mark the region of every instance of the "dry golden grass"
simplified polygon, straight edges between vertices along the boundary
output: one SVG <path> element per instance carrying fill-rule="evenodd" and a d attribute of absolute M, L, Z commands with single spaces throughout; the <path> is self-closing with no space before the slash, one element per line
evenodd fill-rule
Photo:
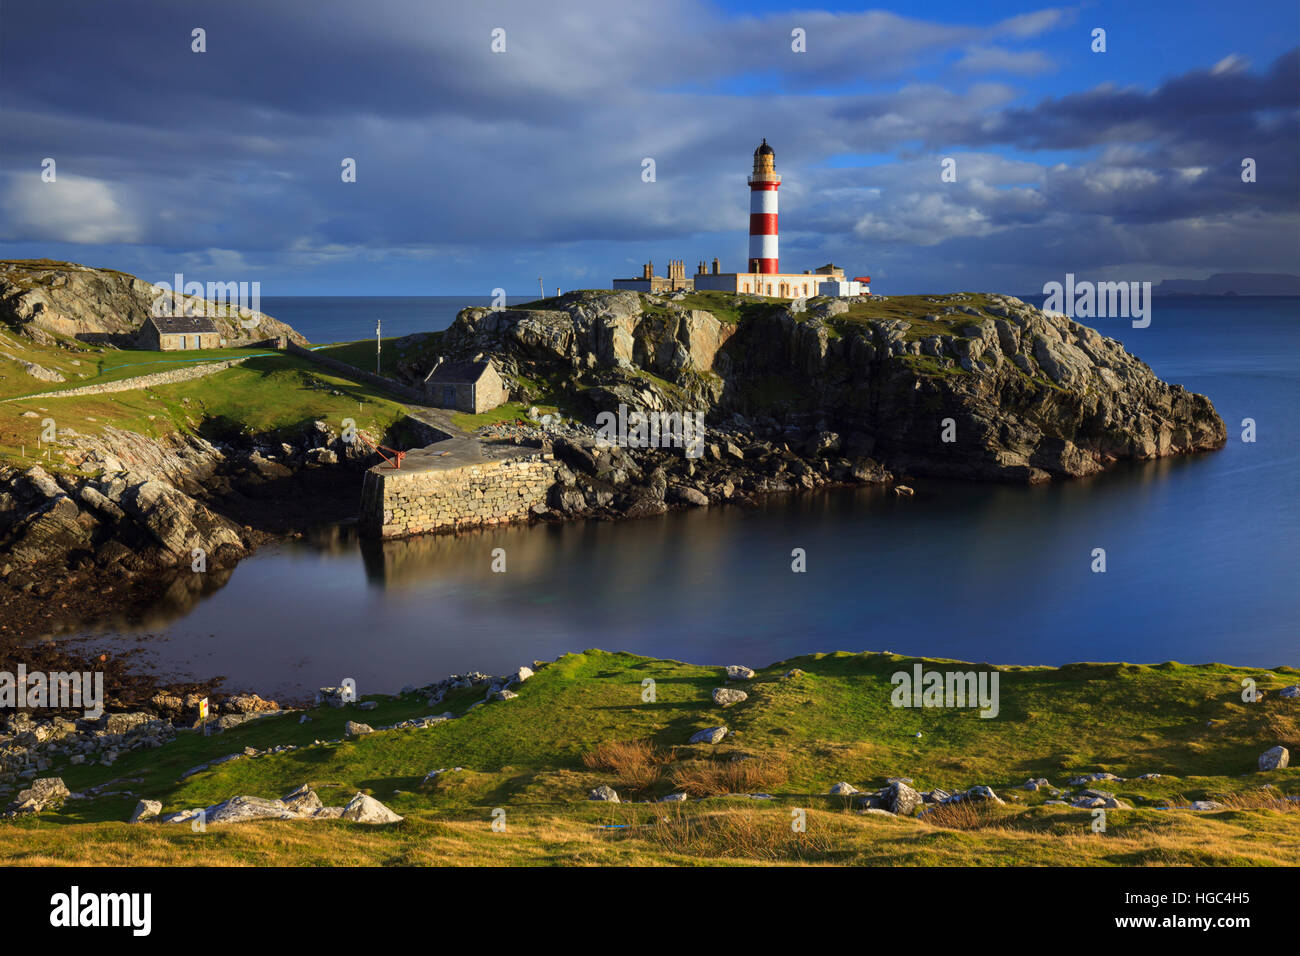
<path fill-rule="evenodd" d="M 770 791 L 779 787 L 788 779 L 788 772 L 784 765 L 769 758 L 718 759 L 690 761 L 671 768 L 670 777 L 675 787 L 693 797 L 709 797 Z"/>
<path fill-rule="evenodd" d="M 1262 787 L 1257 789 L 1235 794 L 1218 795 L 1214 798 L 1228 810 L 1275 810 L 1288 813 L 1300 813 L 1300 802 L 1287 799 L 1276 789 L 1269 787 Z"/>
<path fill-rule="evenodd" d="M 1268 713 L 1264 722 L 1265 734 L 1294 753 L 1300 749 L 1300 716 L 1275 710 Z"/>
<path fill-rule="evenodd" d="M 634 790 L 647 790 L 661 779 L 664 765 L 672 759 L 674 753 L 657 749 L 648 741 L 604 742 L 594 750 L 583 755 L 582 761 L 587 768 L 613 773 L 623 785 Z"/>
<path fill-rule="evenodd" d="M 922 818 L 927 824 L 944 829 L 961 830 L 979 830 L 989 826 L 997 819 L 988 806 L 971 801 L 941 804 L 926 812 Z"/>
<path fill-rule="evenodd" d="M 1300 865 L 1300 817 L 1264 811 L 1249 812 L 1129 811 L 1112 813 L 1106 834 L 1091 833 L 1086 813 L 1000 810 L 997 819 L 968 830 L 930 826 L 929 814 L 917 820 L 808 809 L 806 833 L 792 831 L 791 807 L 745 803 L 738 805 L 606 805 L 578 820 L 567 811 L 511 812 L 504 832 L 492 831 L 489 813 L 461 813 L 452 818 L 412 814 L 402 825 L 373 827 L 331 822 L 272 821 L 210 826 L 204 835 L 182 826 L 110 824 L 0 828 L 0 858 L 6 865 L 201 865 L 224 866 L 328 865 L 366 866 L 623 865 L 977 865 L 1134 866 L 1165 865 Z M 626 822 L 627 830 L 603 829 L 610 822 Z"/>
<path fill-rule="evenodd" d="M 796 832 L 791 819 L 783 814 L 760 810 L 744 809 L 701 814 L 686 812 L 679 805 L 670 816 L 662 816 L 649 826 L 634 831 L 634 835 L 651 843 L 661 852 L 701 859 L 729 859 L 755 863 L 793 863 L 830 861 L 836 853 L 843 854 L 851 843 L 833 831 L 844 828 L 827 825 L 828 816 L 804 815 L 805 829 Z"/>

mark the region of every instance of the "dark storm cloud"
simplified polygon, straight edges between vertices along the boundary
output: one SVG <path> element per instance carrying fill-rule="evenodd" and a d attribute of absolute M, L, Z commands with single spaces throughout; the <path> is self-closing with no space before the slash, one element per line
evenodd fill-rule
<path fill-rule="evenodd" d="M 213 262 L 316 269 L 349 259 L 528 261 L 550 246 L 677 242 L 706 256 L 744 245 L 747 156 L 760 135 L 775 143 L 783 171 L 783 247 L 792 267 L 806 268 L 830 257 L 901 265 L 938 251 L 954 260 L 1010 269 L 1059 249 L 1099 268 L 1181 261 L 1213 268 L 1230 259 L 1278 260 L 1277 238 L 1296 223 L 1297 53 L 1255 71 L 1232 59 L 1169 80 L 1154 91 L 1103 87 L 1026 104 L 1017 83 L 1051 65 L 1031 43 L 1071 19 L 1068 11 L 1047 9 L 983 27 L 937 23 L 886 13 L 801 13 L 732 19 L 690 0 L 612 6 L 605 0 L 539 3 L 174 3 L 127 0 L 110 4 L 64 3 L 7 5 L 0 43 L 0 241 L 156 246 L 160 274 L 176 254 Z M 41 188 L 38 163 L 48 155 L 59 161 L 59 188 Z M 887 162 L 861 167 L 828 164 L 843 154 L 886 155 Z M 937 161 L 947 154 L 958 159 L 958 182 L 940 183 Z M 1240 183 L 1243 156 L 1259 161 L 1259 183 Z M 341 158 L 357 159 L 358 183 L 340 182 Z M 207 30 L 207 54 L 189 51 L 193 27 Z M 794 27 L 807 30 L 808 54 L 789 51 Z M 507 53 L 490 52 L 490 31 L 506 28 Z M 640 180 L 645 157 L 656 162 L 657 182 Z M 756 112 L 752 84 L 768 89 Z"/>

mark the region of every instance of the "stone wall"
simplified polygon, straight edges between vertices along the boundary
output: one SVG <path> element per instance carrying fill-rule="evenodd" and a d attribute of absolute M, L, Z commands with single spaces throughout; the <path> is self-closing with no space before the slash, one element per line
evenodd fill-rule
<path fill-rule="evenodd" d="M 241 363 L 254 356 L 243 356 L 232 359 L 200 363 L 167 371 L 147 374 L 89 386 L 74 387 L 69 389 L 17 396 L 0 400 L 4 402 L 104 394 L 178 383 L 210 375 Z"/>
<path fill-rule="evenodd" d="M 362 534 L 368 537 L 388 538 L 489 526 L 527 519 L 533 506 L 545 505 L 549 489 L 556 481 L 556 463 L 551 453 L 538 454 L 425 471 L 401 471 L 383 465 L 370 469 L 364 478 L 359 526 Z"/>

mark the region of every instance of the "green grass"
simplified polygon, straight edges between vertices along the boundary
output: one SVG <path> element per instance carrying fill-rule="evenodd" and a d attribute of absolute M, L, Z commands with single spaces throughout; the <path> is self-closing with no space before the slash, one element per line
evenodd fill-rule
<path fill-rule="evenodd" d="M 843 331 L 868 323 L 895 320 L 907 321 L 910 326 L 903 335 L 906 341 L 914 341 L 936 335 L 945 336 L 959 335 L 966 326 L 977 325 L 993 316 L 986 311 L 991 303 L 987 294 L 962 293 L 949 296 L 921 295 L 893 296 L 882 299 L 872 299 L 852 304 L 847 312 L 828 319 L 831 325 Z M 981 314 L 977 316 L 962 312 L 943 314 L 943 309 L 948 306 L 967 306 L 977 309 Z M 938 298 L 940 302 L 927 301 Z M 939 316 L 931 320 L 927 316 Z"/>
<path fill-rule="evenodd" d="M 381 698 L 375 711 L 316 709 L 304 725 L 288 714 L 207 739 L 191 733 L 159 750 L 129 753 L 111 767 L 55 767 L 73 791 L 112 780 L 142 779 L 121 786 L 163 802 L 165 812 L 204 806 L 240 793 L 276 797 L 305 782 L 336 806 L 362 789 L 409 818 L 399 827 L 366 828 L 329 824 L 247 824 L 192 834 L 187 827 L 123 827 L 137 796 L 68 802 L 62 810 L 0 826 L 0 861 L 99 861 L 128 839 L 140 841 L 132 852 L 171 862 L 329 862 L 326 845 L 342 839 L 364 861 L 439 862 L 430 845 L 452 862 L 585 862 L 632 859 L 638 862 L 1081 863 L 1295 863 L 1300 813 L 1237 809 L 1208 814 L 1141 808 L 1140 798 L 1174 801 L 1247 793 L 1263 785 L 1300 792 L 1300 769 L 1253 773 L 1257 754 L 1277 742 L 1300 748 L 1300 705 L 1268 695 L 1261 704 L 1242 704 L 1239 681 L 1249 675 L 1266 691 L 1297 681 L 1296 669 L 1250 670 L 1223 666 L 1081 664 L 1060 668 L 1000 667 L 1001 714 L 992 720 L 967 710 L 894 708 L 890 676 L 918 660 L 880 653 L 811 655 L 772 665 L 743 685 L 749 700 L 722 711 L 708 697 L 723 681 L 720 668 L 590 650 L 552 663 L 519 688 L 520 698 L 467 710 L 482 691 L 462 691 L 432 709 L 465 715 L 427 729 L 391 731 L 274 756 L 233 761 L 178 781 L 185 768 L 242 749 L 339 737 L 348 718 L 379 726 L 430 712 L 421 697 Z M 825 792 L 840 779 L 869 790 L 898 775 L 913 777 L 919 789 L 989 784 L 1010 802 L 972 830 L 956 830 L 918 821 L 860 817 Z M 627 797 L 652 799 L 673 789 L 671 771 L 742 753 L 784 770 L 773 805 L 728 797 L 660 807 L 592 805 L 587 790 L 607 782 Z M 1073 774 L 1101 769 L 1126 777 L 1157 771 L 1161 779 L 1100 784 L 1138 808 L 1109 812 L 1109 835 L 1095 839 L 1087 811 L 1042 805 L 1048 795 L 1012 789 L 1031 776 L 1062 785 Z M 582 757 L 605 742 L 647 740 L 667 756 L 666 777 L 634 793 L 610 771 L 587 768 Z M 794 845 L 786 837 L 790 806 L 808 808 L 822 839 Z M 684 745 L 692 732 L 723 722 L 733 733 L 716 747 Z M 506 809 L 515 838 L 498 839 L 487 825 L 494 807 Z M 464 767 L 432 787 L 421 783 L 430 769 Z M 611 835 L 598 827 L 624 821 L 643 829 Z M 927 670 L 977 667 L 927 659 Z M 644 679 L 655 680 L 655 701 L 642 701 Z"/>
<path fill-rule="evenodd" d="M 389 376 L 396 376 L 398 362 L 414 363 L 422 367 L 431 366 L 439 350 L 442 332 L 430 332 L 422 342 L 398 347 L 399 337 L 383 338 L 380 353 L 380 373 Z M 375 372 L 375 339 L 358 340 L 358 341 L 325 345 L 315 349 L 319 354 L 354 366 L 368 372 Z"/>
<path fill-rule="evenodd" d="M 530 403 L 509 402 L 483 413 L 474 414 L 466 413 L 456 413 L 451 416 L 453 424 L 465 431 L 472 432 L 484 426 L 505 422 L 519 422 L 523 424 L 536 424 L 529 416 L 529 409 L 536 407 L 538 411 L 538 418 L 545 414 L 558 415 L 559 411 L 555 406 Z"/>
<path fill-rule="evenodd" d="M 351 417 L 362 430 L 381 435 L 405 417 L 405 406 L 371 386 L 349 380 L 296 357 L 276 353 L 268 357 L 252 358 L 238 366 L 186 382 L 138 390 L 65 398 L 49 395 L 0 404 L 0 455 L 22 468 L 38 461 L 47 468 L 62 469 L 58 442 L 49 462 L 37 447 L 44 418 L 53 418 L 58 429 L 69 428 L 81 434 L 98 432 L 108 425 L 157 438 L 180 431 L 221 438 L 237 432 L 290 436 L 319 418 L 340 431 L 343 419 Z M 24 411 L 36 412 L 36 417 L 23 417 Z"/>
<path fill-rule="evenodd" d="M 65 383 L 46 383 L 31 379 L 37 387 L 14 395 L 48 395 L 55 392 L 103 384 L 198 365 L 241 357 L 264 356 L 271 354 L 265 347 L 237 347 L 229 348 L 171 352 L 122 350 L 96 350 L 63 358 Z M 80 365 L 72 366 L 70 361 L 78 361 Z"/>

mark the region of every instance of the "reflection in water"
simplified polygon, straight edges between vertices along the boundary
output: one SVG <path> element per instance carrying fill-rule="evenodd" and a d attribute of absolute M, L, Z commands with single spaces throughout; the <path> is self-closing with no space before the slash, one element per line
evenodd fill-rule
<path fill-rule="evenodd" d="M 1122 467 L 1102 477 L 1035 488 L 921 481 L 912 500 L 864 489 L 772 500 L 757 508 L 712 508 L 627 522 L 518 527 L 384 543 L 358 542 L 352 528 L 330 529 L 246 560 L 224 581 L 212 575 L 202 593 L 178 583 L 158 617 L 169 621 L 164 639 L 148 642 L 159 670 L 202 677 L 225 673 L 231 684 L 294 697 L 351 676 L 363 693 L 389 691 L 473 668 L 492 672 L 594 646 L 714 664 L 764 664 L 813 651 L 874 649 L 999 663 L 1056 664 L 1078 660 L 1221 662 L 1254 666 L 1299 665 L 1300 590 L 1294 587 L 1300 519 L 1293 492 L 1300 455 L 1300 323 L 1285 312 L 1221 321 L 1218 305 L 1178 323 L 1167 307 L 1136 348 L 1158 373 L 1211 396 L 1229 426 L 1230 444 L 1219 453 Z M 1247 415 L 1261 422 L 1258 443 L 1242 443 L 1236 426 Z M 128 641 L 146 629 L 106 628 L 96 640 L 110 644 Z M 1090 572 L 1094 548 L 1106 549 L 1107 573 Z M 807 573 L 790 570 L 794 548 L 807 552 Z M 506 551 L 507 572 L 491 572 L 495 548 Z"/>
<path fill-rule="evenodd" d="M 810 651 L 875 649 L 1005 663 L 1056 664 L 1074 660 L 1219 660 L 1267 665 L 1298 662 L 1289 628 L 1298 607 L 1269 552 L 1272 544 L 1208 513 L 1193 521 L 1186 514 L 1216 459 L 1206 457 L 1132 467 L 1096 479 L 1039 488 L 917 481 L 917 497 L 904 500 L 872 488 L 771 500 L 760 507 L 698 510 L 633 521 L 515 527 L 387 542 L 358 541 L 353 528 L 334 528 L 242 563 L 223 590 L 190 611 L 154 649 L 158 666 L 203 676 L 224 673 L 236 684 L 293 696 L 351 676 L 365 689 L 388 691 L 472 668 L 495 671 L 591 646 L 704 662 L 763 664 Z M 1258 593 L 1249 608 L 1240 607 L 1233 594 L 1247 578 Z M 1108 574 L 1090 573 L 1092 548 L 1108 549 Z M 805 549 L 807 573 L 791 572 L 792 549 Z M 506 573 L 490 570 L 498 547 L 506 552 Z"/>

